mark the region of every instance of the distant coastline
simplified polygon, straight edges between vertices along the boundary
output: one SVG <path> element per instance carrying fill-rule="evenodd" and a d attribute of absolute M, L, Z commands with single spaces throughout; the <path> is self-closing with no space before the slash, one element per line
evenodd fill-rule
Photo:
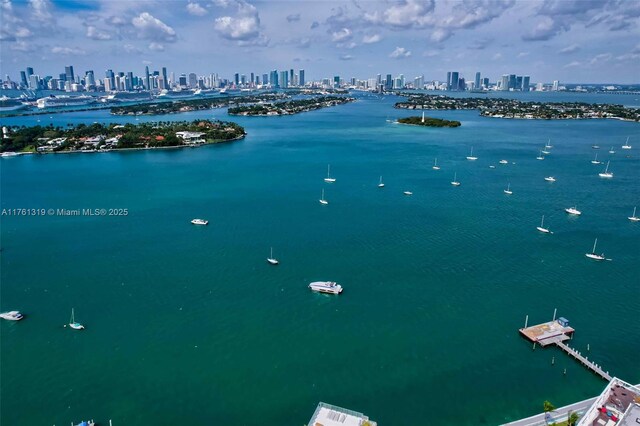
<path fill-rule="evenodd" d="M 461 122 L 454 120 L 448 120 L 436 118 L 412 116 L 398 119 L 397 122 L 400 124 L 417 126 L 442 128 L 443 127 L 453 128 L 461 126 Z"/>

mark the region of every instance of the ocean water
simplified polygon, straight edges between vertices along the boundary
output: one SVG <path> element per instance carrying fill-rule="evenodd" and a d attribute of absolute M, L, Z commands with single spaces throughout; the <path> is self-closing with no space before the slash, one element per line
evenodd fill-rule
<path fill-rule="evenodd" d="M 363 97 L 355 103 L 288 117 L 234 117 L 249 133 L 244 141 L 192 149 L 12 157 L 0 160 L 1 208 L 128 209 L 128 216 L 1 216 L 0 310 L 20 310 L 28 316 L 22 322 L 1 322 L 0 423 L 4 425 L 63 425 L 92 417 L 102 424 L 128 424 L 305 425 L 320 400 L 363 412 L 382 425 L 493 425 L 538 413 L 546 399 L 558 406 L 598 394 L 605 383 L 556 348 L 535 349 L 517 333 L 529 314 L 529 324 L 551 320 L 555 308 L 577 329 L 571 345 L 586 354 L 612 374 L 632 383 L 639 383 L 640 225 L 626 219 L 640 202 L 640 126 L 636 123 L 607 120 L 561 121 L 506 120 L 480 117 L 476 111 L 432 111 L 431 116 L 462 121 L 460 129 L 429 129 L 386 122 L 412 113 L 392 107 L 397 98 Z M 21 125 L 135 121 L 130 117 L 111 117 L 105 110 L 15 118 L 0 123 Z M 310 293 L 306 284 L 316 280 L 336 280 L 346 289 L 339 297 Z M 229 119 L 223 109 L 143 120 Z M 594 143 L 600 145 L 599 160 L 611 160 L 612 180 L 597 177 L 604 165 L 592 165 Z M 593 262 L 584 257 L 595 240 L 611 262 Z M 78 332 L 65 328 L 72 307 L 87 330 Z M 600 95 L 610 102 L 634 105 L 634 96 Z M 554 146 L 544 162 L 534 159 L 548 138 Z M 265 263 L 270 246 L 281 263 L 276 268 Z M 210 220 L 207 227 L 195 227 L 188 222 L 196 216 Z M 576 205 L 584 214 L 570 218 L 562 209 Z M 542 215 L 553 236 L 536 232 Z M 336 184 L 323 183 L 328 163 Z M 626 152 L 619 148 L 629 136 L 633 149 Z M 466 161 L 472 145 L 478 161 Z M 322 188 L 329 205 L 318 204 Z M 450 186 L 455 172 L 462 186 Z M 437 156 L 441 171 L 430 169 Z M 514 195 L 502 193 L 509 182 Z M 386 188 L 376 188 L 382 174 Z M 555 184 L 542 180 L 554 174 Z"/>

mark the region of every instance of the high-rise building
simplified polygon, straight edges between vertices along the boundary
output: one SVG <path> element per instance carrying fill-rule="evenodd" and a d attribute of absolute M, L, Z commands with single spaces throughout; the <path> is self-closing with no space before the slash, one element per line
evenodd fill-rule
<path fill-rule="evenodd" d="M 304 69 L 300 69 L 299 72 L 299 85 L 301 86 L 305 86 L 305 71 Z"/>
<path fill-rule="evenodd" d="M 501 79 L 500 90 L 504 91 L 508 91 L 509 89 L 509 76 L 508 74 L 504 74 Z"/>
<path fill-rule="evenodd" d="M 65 69 L 66 81 L 74 82 L 75 78 L 74 73 L 73 66 L 66 66 Z"/>
<path fill-rule="evenodd" d="M 449 89 L 455 91 L 459 90 L 459 72 L 451 72 L 451 89 Z"/>
<path fill-rule="evenodd" d="M 288 80 L 291 84 L 294 80 L 294 70 L 292 69 L 290 69 L 289 74 L 289 80 Z"/>
<path fill-rule="evenodd" d="M 523 76 L 522 81 L 522 86 L 521 90 L 524 92 L 528 92 L 530 89 L 530 76 Z"/>
<path fill-rule="evenodd" d="M 21 84 L 24 88 L 28 87 L 28 83 L 25 71 L 20 71 L 21 80 Z"/>
<path fill-rule="evenodd" d="M 179 77 L 178 81 L 178 85 L 182 88 L 186 88 L 187 86 L 187 77 L 185 74 L 181 74 Z"/>
<path fill-rule="evenodd" d="M 27 78 L 31 78 L 29 77 L 34 74 L 34 71 L 32 67 L 27 67 L 26 70 L 26 74 Z"/>
<path fill-rule="evenodd" d="M 85 77 L 85 85 L 88 87 L 86 88 L 95 89 L 96 84 L 93 70 L 90 70 L 86 72 Z"/>
<path fill-rule="evenodd" d="M 240 82 L 240 77 L 239 73 L 235 73 L 234 76 L 234 82 L 235 86 L 238 86 Z"/>
<path fill-rule="evenodd" d="M 276 70 L 272 70 L 274 71 L 271 71 L 269 82 L 272 88 L 278 88 L 280 87 L 278 79 L 278 71 Z"/>
<path fill-rule="evenodd" d="M 481 74 L 480 72 L 476 72 L 475 76 L 474 89 L 480 89 L 481 87 Z"/>
<path fill-rule="evenodd" d="M 151 90 L 150 78 L 149 67 L 147 66 L 145 66 L 145 71 L 144 88 L 147 90 Z"/>
<path fill-rule="evenodd" d="M 376 79 L 376 87 L 378 87 L 381 83 L 382 85 L 382 79 L 381 74 L 377 74 Z"/>
<path fill-rule="evenodd" d="M 447 84 L 446 82 L 447 89 L 445 90 L 451 90 L 452 83 L 451 82 L 452 73 L 451 72 L 447 72 Z"/>
<path fill-rule="evenodd" d="M 162 77 L 163 85 L 159 87 L 162 89 L 166 89 L 170 88 L 168 86 L 167 71 L 166 67 L 162 67 Z"/>
<path fill-rule="evenodd" d="M 392 90 L 393 86 L 393 82 L 391 73 L 386 75 L 385 86 L 385 90 Z"/>
<path fill-rule="evenodd" d="M 337 75 L 333 77 L 333 87 L 335 88 L 339 88 L 340 86 L 340 76 L 337 76 Z"/>
<path fill-rule="evenodd" d="M 458 90 L 461 91 L 465 91 L 466 89 L 466 82 L 464 78 L 460 77 L 458 81 Z"/>
<path fill-rule="evenodd" d="M 517 87 L 517 82 L 516 75 L 514 74 L 510 74 L 509 76 L 508 85 L 508 89 L 516 89 Z"/>
<path fill-rule="evenodd" d="M 414 88 L 417 89 L 423 89 L 424 87 L 424 76 L 414 77 Z"/>
<path fill-rule="evenodd" d="M 105 90 L 109 91 L 114 90 L 115 90 L 115 77 L 114 73 L 111 69 L 107 69 L 105 73 L 106 81 L 108 78 L 109 82 L 109 89 L 106 89 L 106 82 L 105 85 Z"/>
<path fill-rule="evenodd" d="M 558 91 L 559 89 L 559 82 L 558 80 L 554 80 L 553 83 L 552 90 L 554 91 Z"/>
<path fill-rule="evenodd" d="M 29 77 L 29 89 L 36 90 L 40 89 L 39 84 L 39 76 L 34 74 L 31 74 Z"/>
<path fill-rule="evenodd" d="M 482 86 L 486 89 L 490 88 L 489 87 L 489 78 L 482 78 Z"/>
<path fill-rule="evenodd" d="M 240 77 L 240 83 L 242 86 L 246 86 L 247 82 L 246 79 L 246 75 L 242 74 Z"/>
<path fill-rule="evenodd" d="M 523 79 L 522 76 L 516 76 L 516 81 L 514 87 L 515 90 L 522 90 Z"/>
<path fill-rule="evenodd" d="M 196 88 L 197 86 L 197 75 L 194 73 L 189 73 L 188 76 L 188 86 L 191 88 Z"/>
<path fill-rule="evenodd" d="M 256 81 L 255 80 L 255 76 L 254 72 L 251 72 L 250 77 L 250 85 L 254 85 Z"/>
<path fill-rule="evenodd" d="M 263 74 L 262 77 L 262 84 L 265 85 L 269 83 L 268 76 L 268 74 Z"/>
<path fill-rule="evenodd" d="M 286 71 L 282 71 L 280 74 L 280 88 L 286 89 L 287 87 L 288 89 L 288 72 Z"/>

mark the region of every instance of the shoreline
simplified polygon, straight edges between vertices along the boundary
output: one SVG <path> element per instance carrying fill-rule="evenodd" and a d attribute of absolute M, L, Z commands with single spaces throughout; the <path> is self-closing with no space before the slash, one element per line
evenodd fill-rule
<path fill-rule="evenodd" d="M 172 149 L 199 148 L 204 146 L 221 144 L 235 141 L 243 139 L 246 137 L 246 133 L 242 135 L 231 139 L 190 145 L 184 145 L 160 147 L 148 147 L 126 148 L 114 148 L 106 150 L 76 150 L 60 151 L 38 152 L 20 152 L 14 157 L 26 155 L 39 155 L 62 154 L 88 154 L 116 152 L 135 151 L 155 150 Z M 5 157 L 3 158 L 10 158 L 15 156 Z"/>

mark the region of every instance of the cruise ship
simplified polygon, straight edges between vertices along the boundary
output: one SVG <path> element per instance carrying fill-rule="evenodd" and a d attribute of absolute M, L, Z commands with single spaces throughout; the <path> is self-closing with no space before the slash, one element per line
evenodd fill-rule
<path fill-rule="evenodd" d="M 309 284 L 309 288 L 313 291 L 324 293 L 333 294 L 340 294 L 343 290 L 342 286 L 334 282 L 326 281 L 328 282 L 313 282 Z"/>
<path fill-rule="evenodd" d="M 37 102 L 37 107 L 42 109 L 45 108 L 61 107 L 76 106 L 88 105 L 97 101 L 94 97 L 88 95 L 72 96 L 60 96 L 50 95 L 50 96 L 38 99 Z"/>
<path fill-rule="evenodd" d="M 15 111 L 26 108 L 28 105 L 24 103 L 17 99 L 11 98 L 3 95 L 0 99 L 0 112 L 8 112 Z"/>
<path fill-rule="evenodd" d="M 130 102 L 143 101 L 148 100 L 148 101 L 152 100 L 152 95 L 148 92 L 114 92 L 107 95 L 106 100 L 108 102 Z"/>

